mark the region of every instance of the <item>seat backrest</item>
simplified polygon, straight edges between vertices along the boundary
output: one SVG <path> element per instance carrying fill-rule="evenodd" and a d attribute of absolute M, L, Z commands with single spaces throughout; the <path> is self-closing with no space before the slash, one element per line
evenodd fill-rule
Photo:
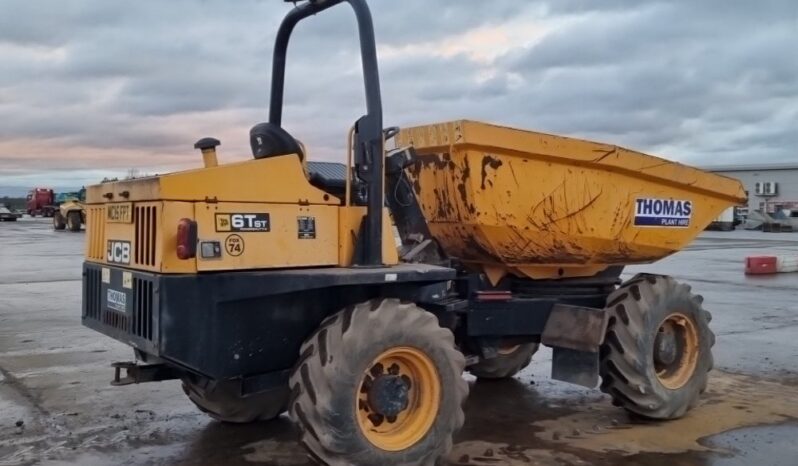
<path fill-rule="evenodd" d="M 291 154 L 299 154 L 300 160 L 304 160 L 305 155 L 300 144 L 289 133 L 279 126 L 269 123 L 261 123 L 254 126 L 250 132 L 250 142 L 254 158 L 259 159 Z"/>

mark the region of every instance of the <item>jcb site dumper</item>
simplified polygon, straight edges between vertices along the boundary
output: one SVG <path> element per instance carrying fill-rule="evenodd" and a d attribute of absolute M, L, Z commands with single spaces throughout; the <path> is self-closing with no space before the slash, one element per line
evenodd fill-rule
<path fill-rule="evenodd" d="M 468 391 L 463 371 L 488 379 L 510 377 L 526 366 L 541 343 L 553 347 L 553 378 L 600 388 L 626 410 L 651 419 L 678 418 L 697 403 L 712 367 L 710 316 L 688 286 L 664 276 L 638 275 L 623 284 L 618 280 L 624 264 L 649 263 L 680 250 L 723 210 L 745 199 L 739 182 L 616 146 L 463 121 L 404 129 L 384 129 L 372 18 L 365 0 L 349 0 L 359 28 L 367 110 L 350 131 L 346 165 L 307 164 L 305 148 L 282 127 L 286 50 L 296 23 L 344 1 L 303 1 L 287 15 L 278 32 L 274 54 L 269 122 L 256 125 L 249 134 L 254 160 L 219 165 L 216 151 L 219 141 L 205 137 L 194 146 L 202 151 L 203 168 L 160 176 L 91 186 L 87 198 L 87 247 L 84 275 L 83 324 L 134 347 L 137 362 L 116 363 L 115 385 L 180 378 L 189 400 L 217 420 L 239 423 L 270 419 L 288 411 L 310 456 L 320 463 L 366 465 L 430 465 L 448 452 L 465 416 L 462 407 Z M 402 241 L 397 249 L 393 225 Z"/>
<path fill-rule="evenodd" d="M 82 224 L 85 224 L 85 201 L 86 191 L 84 187 L 81 191 L 59 194 L 62 199 L 57 202 L 58 206 L 53 216 L 53 226 L 54 230 L 63 230 L 67 229 L 72 232 L 80 232 Z"/>

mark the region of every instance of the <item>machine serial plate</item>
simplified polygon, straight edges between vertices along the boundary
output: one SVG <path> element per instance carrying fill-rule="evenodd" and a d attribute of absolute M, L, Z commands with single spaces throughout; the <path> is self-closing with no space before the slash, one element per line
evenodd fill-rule
<path fill-rule="evenodd" d="M 297 218 L 298 222 L 298 239 L 316 239 L 316 228 L 315 217 L 309 216 L 301 216 Z"/>
<path fill-rule="evenodd" d="M 132 223 L 132 203 L 119 203 L 117 204 L 108 204 L 106 208 L 106 221 L 109 223 Z"/>

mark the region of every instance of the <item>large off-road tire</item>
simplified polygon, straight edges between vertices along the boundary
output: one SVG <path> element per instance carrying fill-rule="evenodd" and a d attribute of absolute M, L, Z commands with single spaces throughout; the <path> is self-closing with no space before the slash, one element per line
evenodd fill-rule
<path fill-rule="evenodd" d="M 463 405 L 469 388 L 462 377 L 465 359 L 455 346 L 453 333 L 440 326 L 436 317 L 413 304 L 387 299 L 367 302 L 350 307 L 326 319 L 315 333 L 302 345 L 300 358 L 290 378 L 291 394 L 289 414 L 301 431 L 301 441 L 316 462 L 331 465 L 427 466 L 435 464 L 436 460 L 451 450 L 454 434 L 464 423 Z"/>
<path fill-rule="evenodd" d="M 191 376 L 182 378 L 183 390 L 189 398 L 200 410 L 216 420 L 232 423 L 247 423 L 261 420 L 264 421 L 274 419 L 286 410 L 289 394 L 289 390 L 287 386 L 260 393 L 242 397 L 239 390 L 239 384 L 234 381 L 211 381 L 207 379 Z"/>
<path fill-rule="evenodd" d="M 53 225 L 54 229 L 60 231 L 60 230 L 64 230 L 66 227 L 66 222 L 63 216 L 60 212 L 56 212 L 53 217 Z"/>
<path fill-rule="evenodd" d="M 76 211 L 72 211 L 67 213 L 67 226 L 71 232 L 77 232 L 81 230 L 81 217 L 80 212 Z"/>
<path fill-rule="evenodd" d="M 525 343 L 504 349 L 500 349 L 495 357 L 488 359 L 481 360 L 476 364 L 470 366 L 466 369 L 473 375 L 481 379 L 502 379 L 512 377 L 530 364 L 533 356 L 537 351 L 539 347 L 539 343 Z"/>
<path fill-rule="evenodd" d="M 601 348 L 601 390 L 613 397 L 613 403 L 637 415 L 652 419 L 678 419 L 698 403 L 700 394 L 706 390 L 709 372 L 713 366 L 712 347 L 716 339 L 708 325 L 712 315 L 702 307 L 703 297 L 692 294 L 689 285 L 679 283 L 670 277 L 641 274 L 626 283 L 608 297 L 607 310 L 610 316 L 605 342 Z"/>

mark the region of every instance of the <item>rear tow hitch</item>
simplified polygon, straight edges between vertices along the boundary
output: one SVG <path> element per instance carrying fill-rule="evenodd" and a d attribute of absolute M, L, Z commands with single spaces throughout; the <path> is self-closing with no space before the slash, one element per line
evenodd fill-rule
<path fill-rule="evenodd" d="M 111 382 L 111 386 L 122 386 L 126 385 L 177 379 L 183 375 L 182 371 L 176 369 L 165 364 L 139 365 L 134 362 L 116 362 L 111 364 L 115 371 L 114 378 Z M 125 374 L 122 378 L 122 370 L 125 369 Z"/>

